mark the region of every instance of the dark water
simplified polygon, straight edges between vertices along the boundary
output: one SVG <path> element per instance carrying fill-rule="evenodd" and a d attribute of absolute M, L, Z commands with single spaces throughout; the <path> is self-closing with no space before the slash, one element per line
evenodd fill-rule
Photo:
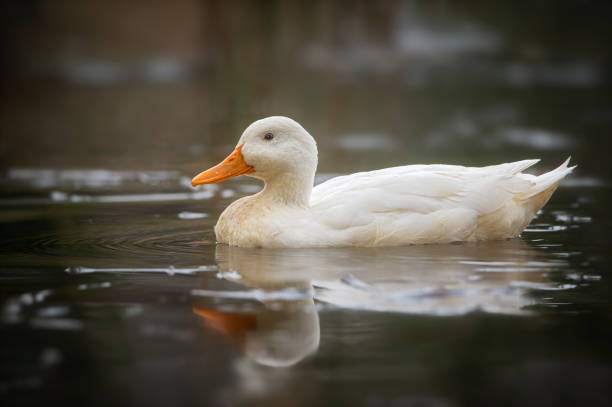
<path fill-rule="evenodd" d="M 156 405 L 262 403 L 298 404 L 439 405 L 487 403 L 496 398 L 503 404 L 605 404 L 610 398 L 610 290 L 607 230 L 612 226 L 605 217 L 611 201 L 600 187 L 569 187 L 559 189 L 553 200 L 520 239 L 487 243 L 366 249 L 292 250 L 242 249 L 215 245 L 211 228 L 221 209 L 234 198 L 214 197 L 198 201 L 93 203 L 38 203 L 3 206 L 2 279 L 3 395 L 16 402 L 89 402 L 106 405 L 107 399 L 91 399 L 103 390 L 120 403 Z M 180 219 L 188 211 L 209 215 L 201 219 Z M 234 181 L 226 191 L 239 191 L 245 184 Z"/>
<path fill-rule="evenodd" d="M 44 1 L 26 8 L 11 2 L 3 33 L 10 61 L 4 68 L 0 155 L 0 399 L 3 405 L 266 405 L 463 406 L 483 405 L 606 406 L 612 404 L 612 284 L 610 242 L 612 197 L 610 65 L 610 8 L 601 4 L 537 3 L 520 12 L 509 6 L 391 3 L 386 6 L 355 3 L 338 5 L 289 3 L 258 7 L 187 1 L 178 6 L 103 6 L 95 2 L 51 8 Z M 257 191 L 260 185 L 243 178 L 193 190 L 189 178 L 229 154 L 243 127 L 269 113 L 289 115 L 301 122 L 316 138 L 320 149 L 318 182 L 333 175 L 403 164 L 440 162 L 478 166 L 541 156 L 536 173 L 558 166 L 569 154 L 578 166 L 520 238 L 497 242 L 364 249 L 286 250 L 240 249 L 215 244 L 213 227 L 222 210 L 234 200 Z"/>

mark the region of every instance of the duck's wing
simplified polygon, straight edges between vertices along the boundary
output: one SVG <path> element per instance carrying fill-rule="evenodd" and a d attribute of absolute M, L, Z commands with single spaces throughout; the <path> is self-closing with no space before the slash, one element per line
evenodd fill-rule
<path fill-rule="evenodd" d="M 340 229 L 370 224 L 385 215 L 401 215 L 414 214 L 425 215 L 448 210 L 463 209 L 474 212 L 474 216 L 481 216 L 494 211 L 502 206 L 504 202 L 528 190 L 535 185 L 534 176 L 519 173 L 540 160 L 525 160 L 522 161 L 480 168 L 448 165 L 416 165 L 397 167 L 336 177 L 316 186 L 313 190 L 311 198 L 311 206 L 323 222 L 336 229 Z"/>

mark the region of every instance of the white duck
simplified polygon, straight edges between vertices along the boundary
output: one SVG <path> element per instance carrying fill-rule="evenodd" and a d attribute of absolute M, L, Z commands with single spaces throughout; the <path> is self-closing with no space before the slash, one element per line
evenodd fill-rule
<path fill-rule="evenodd" d="M 253 122 L 243 133 L 234 152 L 218 165 L 197 175 L 192 181 L 192 186 L 219 182 L 238 175 L 246 175 L 263 180 L 266 186 L 258 193 L 235 201 L 222 213 L 215 228 L 217 241 L 231 245 L 249 247 L 291 247 L 380 246 L 502 239 L 518 236 L 540 208 L 544 206 L 561 181 L 575 167 L 568 167 L 569 159 L 554 171 L 537 176 L 520 173 L 540 160 L 527 160 L 480 168 L 449 165 L 411 165 L 358 173 L 334 178 L 312 188 L 318 159 L 316 142 L 300 124 L 287 117 L 273 116 Z"/>

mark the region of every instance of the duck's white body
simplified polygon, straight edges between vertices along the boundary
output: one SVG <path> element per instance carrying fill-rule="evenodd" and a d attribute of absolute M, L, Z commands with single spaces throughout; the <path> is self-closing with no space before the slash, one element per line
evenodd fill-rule
<path fill-rule="evenodd" d="M 252 176 L 266 180 L 265 188 L 257 194 L 237 200 L 223 212 L 215 228 L 218 242 L 245 247 L 321 247 L 344 246 L 384 246 L 429 243 L 441 243 L 511 238 L 520 234 L 540 208 L 544 206 L 561 181 L 574 168 L 567 166 L 569 160 L 555 170 L 537 177 L 520 172 L 539 161 L 529 160 L 479 168 L 448 165 L 412 165 L 359 173 L 331 179 L 313 188 L 314 171 L 316 167 L 316 146 L 310 135 L 290 118 L 272 117 L 255 122 L 244 133 L 239 143 L 244 160 L 251 169 Z M 261 135 L 274 131 L 277 144 L 260 142 Z M 285 149 L 277 155 L 268 152 Z M 291 163 L 284 162 L 291 155 Z"/>

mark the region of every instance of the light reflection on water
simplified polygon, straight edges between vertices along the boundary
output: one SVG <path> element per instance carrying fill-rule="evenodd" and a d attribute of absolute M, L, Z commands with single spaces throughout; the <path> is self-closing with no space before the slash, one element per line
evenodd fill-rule
<path fill-rule="evenodd" d="M 71 275 L 111 275 L 156 274 L 192 276 L 197 279 L 189 290 L 195 313 L 203 317 L 211 327 L 231 337 L 249 360 L 269 366 L 288 366 L 298 362 L 318 349 L 320 333 L 318 312 L 337 307 L 356 310 L 446 316 L 461 315 L 477 311 L 496 314 L 531 315 L 538 302 L 530 293 L 534 291 L 554 291 L 575 289 L 576 285 L 551 280 L 551 276 L 571 269 L 567 259 L 552 258 L 519 238 L 507 241 L 446 245 L 432 245 L 384 248 L 286 249 L 248 249 L 217 245 L 215 255 L 217 264 L 197 267 L 135 268 L 123 267 L 95 268 L 76 266 L 66 268 L 65 272 Z M 4 308 L 4 323 L 17 323 L 24 320 L 23 307 L 43 302 L 55 292 L 48 289 L 10 299 Z M 32 328 L 67 330 L 82 329 L 84 322 L 46 311 L 43 307 L 29 323 Z M 77 290 L 95 290 L 113 287 L 110 281 L 77 284 Z M 224 281 L 234 283 L 224 289 Z M 217 289 L 209 287 L 216 280 Z M 203 300 L 206 306 L 196 305 Z"/>
<path fill-rule="evenodd" d="M 203 388 L 207 399 L 248 400 L 299 393 L 331 383 L 364 377 L 371 386 L 377 373 L 390 380 L 408 373 L 417 387 L 426 386 L 419 375 L 436 373 L 410 373 L 422 356 L 404 354 L 410 347 L 423 348 L 421 334 L 437 346 L 424 353 L 434 360 L 439 351 L 452 361 L 461 348 L 443 346 L 439 338 L 471 330 L 478 321 L 490 321 L 499 330 L 491 333 L 501 348 L 510 346 L 504 326 L 539 325 L 541 320 L 556 315 L 588 314 L 594 311 L 586 304 L 598 299 L 597 288 L 606 279 L 595 249 L 587 247 L 577 236 L 588 231 L 597 233 L 599 215 L 592 204 L 606 198 L 593 187 L 561 188 L 550 205 L 543 210 L 522 238 L 496 242 L 380 248 L 357 248 L 289 250 L 246 249 L 215 245 L 212 228 L 222 208 L 257 185 L 239 180 L 223 188 L 236 192 L 231 198 L 218 190 L 209 198 L 199 201 L 108 203 L 80 202 L 49 206 L 4 207 L 2 222 L 12 230 L 13 242 L 3 250 L 3 284 L 8 294 L 3 298 L 0 327 L 9 333 L 10 344 L 40 353 L 40 361 L 28 366 L 31 376 L 21 376 L 3 382 L 4 388 L 46 388 L 48 380 L 40 369 L 53 370 L 100 351 L 91 348 L 93 334 L 119 355 L 124 342 L 143 349 L 133 351 L 137 361 L 152 357 L 148 346 L 174 355 L 167 361 L 154 356 L 160 365 L 155 374 L 206 375 L 205 371 L 216 371 L 218 377 Z M 16 345 L 22 330 L 35 333 L 49 344 Z M 86 348 L 75 353 L 54 336 L 71 334 Z M 119 368 L 113 361 L 101 362 L 110 373 Z M 339 362 L 336 374 L 325 365 Z M 436 378 L 438 384 L 451 379 L 443 375 Z M 182 212 L 209 216 L 179 216 Z M 141 374 L 151 384 L 151 372 Z M 138 373 L 137 363 L 126 369 Z M 403 339 L 393 342 L 397 334 Z"/>
<path fill-rule="evenodd" d="M 202 317 L 213 327 L 233 338 L 248 359 L 267 366 L 288 366 L 298 362 L 318 349 L 320 333 L 318 312 L 330 306 L 369 311 L 395 312 L 444 316 L 460 315 L 476 311 L 506 314 L 525 315 L 531 312 L 526 308 L 537 303 L 528 293 L 533 290 L 566 290 L 577 286 L 552 282 L 547 276 L 549 272 L 562 270 L 568 266 L 567 260 L 536 261 L 539 253 L 521 240 L 492 243 L 373 249 L 282 250 L 246 249 L 218 245 L 216 255 L 220 271 L 217 276 L 241 285 L 241 290 L 228 291 L 192 289 L 192 296 L 236 300 L 232 311 L 222 311 L 195 307 L 195 312 Z M 256 300 L 264 305 L 253 315 L 240 310 L 239 300 Z"/>

